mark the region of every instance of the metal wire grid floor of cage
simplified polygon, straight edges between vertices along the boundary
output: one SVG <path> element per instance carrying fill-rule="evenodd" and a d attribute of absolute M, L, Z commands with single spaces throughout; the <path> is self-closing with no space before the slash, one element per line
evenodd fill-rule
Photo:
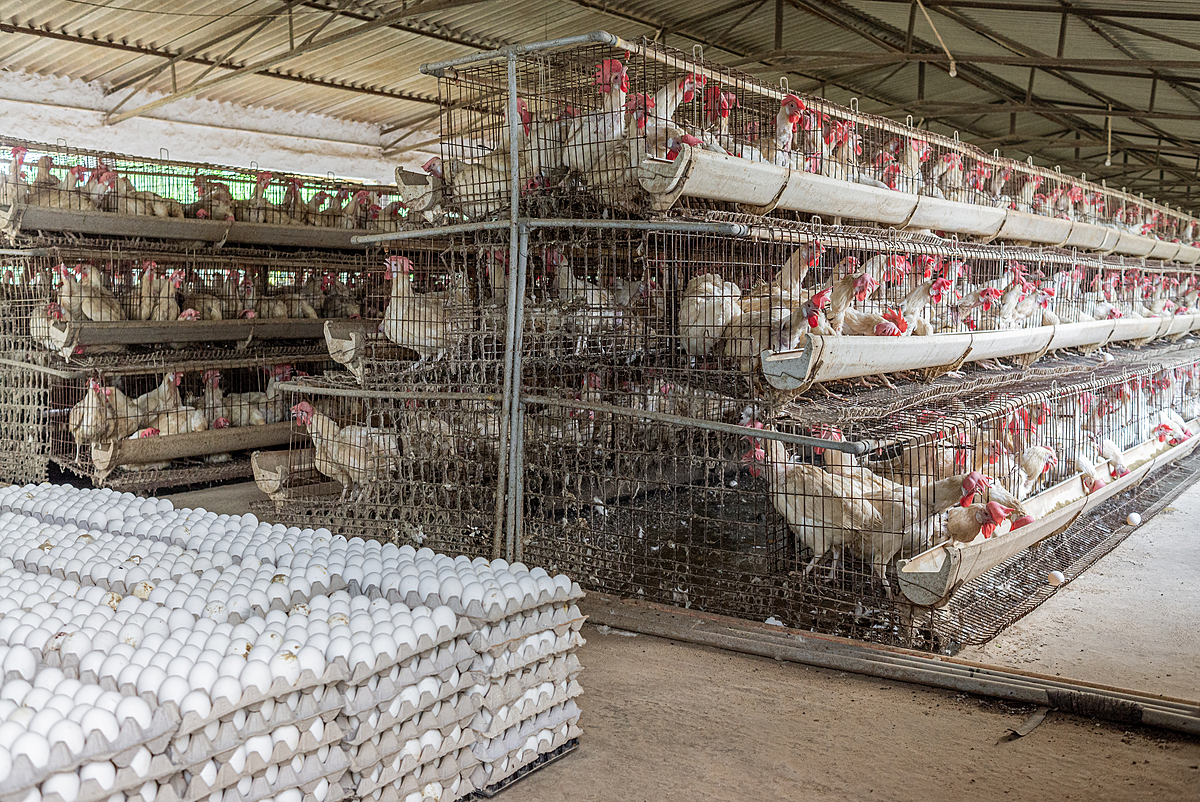
<path fill-rule="evenodd" d="M 1049 571 L 1061 571 L 1069 581 L 1075 579 L 1123 542 L 1136 528 L 1125 523 L 1128 513 L 1135 509 L 1141 513 L 1143 524 L 1200 479 L 1200 454 L 1194 454 L 1150 475 L 1134 488 L 1109 500 L 1067 531 L 1049 538 L 971 581 L 957 591 L 946 608 L 933 614 L 932 626 L 943 649 L 952 654 L 962 647 L 984 644 L 1052 597 L 1059 589 L 1047 583 Z"/>

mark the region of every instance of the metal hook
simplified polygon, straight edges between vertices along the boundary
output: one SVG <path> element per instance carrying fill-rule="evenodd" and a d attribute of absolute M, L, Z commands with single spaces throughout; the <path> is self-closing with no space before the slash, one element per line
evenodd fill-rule
<path fill-rule="evenodd" d="M 909 129 L 913 127 L 914 118 L 912 114 L 908 114 L 906 117 L 906 124 Z"/>
<path fill-rule="evenodd" d="M 859 111 L 859 99 L 856 97 L 852 97 L 850 100 L 850 107 L 853 113 L 857 114 Z"/>
<path fill-rule="evenodd" d="M 1000 159 L 1000 150 L 998 149 L 994 149 L 993 152 L 993 157 L 998 159 L 999 157 Z"/>
<path fill-rule="evenodd" d="M 159 158 L 163 160 L 170 160 L 169 150 L 165 147 L 160 147 L 159 154 Z"/>
<path fill-rule="evenodd" d="M 256 171 L 260 168 L 257 160 L 252 160 L 249 165 L 250 169 Z"/>
<path fill-rule="evenodd" d="M 959 131 L 955 130 L 953 133 L 953 138 L 955 142 L 961 141 L 960 140 Z"/>
<path fill-rule="evenodd" d="M 781 76 L 779 81 L 782 91 L 786 93 L 790 93 L 789 84 L 787 76 Z"/>
<path fill-rule="evenodd" d="M 703 46 L 699 44 L 694 44 L 692 52 L 693 54 L 693 58 L 698 62 L 703 62 Z"/>

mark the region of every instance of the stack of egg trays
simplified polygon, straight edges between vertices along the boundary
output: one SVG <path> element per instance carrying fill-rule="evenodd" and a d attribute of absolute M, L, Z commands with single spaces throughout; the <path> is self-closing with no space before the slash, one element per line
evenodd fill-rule
<path fill-rule="evenodd" d="M 359 799 L 402 800 L 422 789 L 434 789 L 444 802 L 462 797 L 474 790 L 460 780 L 476 763 L 470 749 L 475 737 L 467 725 L 478 710 L 478 699 L 470 693 L 477 679 L 469 670 L 477 657 L 468 640 L 473 628 L 469 619 L 460 615 L 457 637 L 432 654 L 417 657 L 392 667 L 370 672 L 366 666 L 358 666 L 353 676 L 341 686 L 344 708 L 340 722 L 345 732 L 343 743 L 351 763 L 351 773 L 343 782 L 349 792 Z"/>
<path fill-rule="evenodd" d="M 331 801 L 339 798 L 340 785 L 334 785 L 334 794 L 328 794 L 330 780 L 335 781 L 348 765 L 348 758 L 339 750 L 315 767 L 312 760 L 297 762 L 297 752 L 286 750 L 284 743 L 268 744 L 231 765 L 229 759 L 246 743 L 267 737 L 267 732 L 295 724 L 316 725 L 308 720 L 314 712 L 322 714 L 322 737 L 312 742 L 313 734 L 307 727 L 299 738 L 299 754 L 315 750 L 328 753 L 331 746 L 341 743 L 337 726 L 323 726 L 341 711 L 340 698 L 334 693 L 327 697 L 336 701 L 317 711 L 300 709 L 301 721 L 285 718 L 264 722 L 265 733 L 252 728 L 239 734 L 237 724 L 247 723 L 243 709 L 221 711 L 219 700 L 211 718 L 201 721 L 185 720 L 180 732 L 191 748 L 176 751 L 185 784 L 175 783 L 180 800 L 199 799 L 236 784 L 241 800 L 259 799 L 290 787 L 301 787 L 306 793 L 324 784 L 319 797 Z M 122 546 L 128 551 L 142 541 L 109 532 L 89 533 L 70 524 L 40 526 L 32 537 L 19 538 L 9 545 L 26 571 L 62 573 L 63 566 L 51 564 L 50 548 L 58 544 L 75 542 L 80 538 L 103 545 L 111 555 Z M 470 628 L 469 620 L 459 618 L 460 631 L 450 633 L 457 638 L 454 651 L 441 650 L 436 656 L 429 654 L 438 646 L 432 641 L 419 644 L 425 651 L 411 657 L 402 671 L 394 665 L 388 679 L 407 683 L 430 671 L 441 670 L 448 661 L 455 677 L 473 661 L 474 653 L 462 637 Z M 80 579 L 97 581 L 97 589 L 107 590 L 104 598 L 119 603 L 121 591 L 137 590 L 144 582 L 132 585 L 133 576 L 127 576 L 123 570 L 96 576 L 84 570 Z M 98 675 L 94 668 L 81 674 L 84 679 L 97 682 L 108 689 L 135 695 L 137 690 L 133 685 L 117 686 L 118 678 Z M 186 559 L 172 564 L 173 576 L 180 577 L 191 568 Z M 244 722 L 228 721 L 219 728 L 221 713 L 236 717 L 241 712 Z M 165 593 L 170 580 L 160 580 L 155 596 Z M 270 770 L 286 760 L 293 772 Z M 192 737 L 188 729 L 202 724 L 204 728 Z M 323 678 L 328 681 L 342 679 L 341 675 Z M 290 597 L 285 601 L 274 599 L 276 605 L 292 601 Z M 68 668 L 79 668 L 68 659 Z M 469 717 L 468 712 L 460 711 L 459 717 Z M 49 548 L 37 548 L 37 540 Z M 296 606 L 308 607 L 302 602 L 296 601 Z M 208 608 L 202 608 L 205 614 L 213 611 Z M 168 794 L 163 801 L 173 798 Z"/>
<path fill-rule="evenodd" d="M 584 644 L 580 631 L 585 620 L 576 603 L 584 594 L 576 583 L 548 582 L 546 571 L 500 560 L 488 561 L 479 558 L 469 563 L 475 575 L 509 573 L 520 579 L 528 578 L 520 598 L 492 588 L 482 599 L 463 600 L 459 583 L 443 582 L 436 588 L 406 581 L 403 587 L 388 587 L 384 598 L 396 598 L 408 604 L 443 604 L 472 621 L 471 645 L 477 657 L 471 669 L 481 680 L 475 689 L 480 709 L 469 725 L 477 734 L 472 750 L 479 762 L 468 778 L 476 789 L 487 789 L 581 734 L 578 724 L 579 712 L 575 699 L 583 692 L 577 680 L 581 667 L 576 651 Z"/>
<path fill-rule="evenodd" d="M 141 799 L 138 791 L 148 783 L 167 777 L 175 771 L 166 751 L 179 722 L 178 712 L 161 707 L 154 710 L 146 728 L 130 718 L 121 721 L 116 736 L 110 739 L 98 730 L 87 731 L 81 749 L 71 750 L 62 742 L 52 744 L 46 765 L 34 766 L 24 754 L 16 755 L 5 778 L 0 783 L 0 799 L 21 799 L 37 786 L 59 775 L 77 774 L 89 764 L 108 761 L 116 767 L 114 782 L 103 787 L 94 779 L 75 780 L 69 785 L 76 791 L 66 800 L 55 790 L 43 790 L 39 796 L 46 802 L 97 802 L 128 790 L 127 799 Z M 55 668 L 45 662 L 43 651 L 19 643 L 9 644 L 4 637 L 0 660 L 1 682 L 33 682 L 38 674 Z M 71 599 L 75 610 L 90 603 L 83 598 L 85 588 L 76 583 L 41 575 L 32 578 L 41 586 L 42 601 L 23 609 L 22 621 L 37 625 L 37 610 L 43 606 L 56 610 L 60 602 Z M 8 579 L 30 578 L 30 573 L 14 566 L 11 560 L 0 556 L 0 575 Z M 40 709 L 26 697 L 21 705 Z M 103 603 L 90 602 L 94 608 Z"/>
<path fill-rule="evenodd" d="M 350 764 L 340 747 L 341 731 L 333 721 L 343 708 L 336 685 L 349 674 L 343 661 L 334 661 L 319 678 L 305 670 L 294 685 L 280 679 L 264 693 L 249 686 L 235 705 L 225 698 L 218 699 L 206 717 L 193 712 L 181 716 L 175 702 L 157 699 L 154 693 L 141 693 L 140 697 L 179 725 L 172 734 L 170 755 L 162 748 L 135 773 L 118 772 L 116 786 L 91 789 L 86 782 L 80 790 L 99 800 L 150 780 L 165 781 L 155 797 L 162 802 L 201 799 L 230 786 L 238 786 L 238 798 L 249 802 L 297 786 L 307 794 L 322 786 L 327 791 L 317 795 L 322 802 L 335 802 L 341 794 L 327 794 Z M 14 570 L 39 576 L 48 588 L 56 584 L 63 590 L 76 589 L 76 598 L 95 597 L 92 605 L 116 608 L 126 601 L 120 596 L 120 582 L 84 586 L 72 579 L 47 575 L 49 550 L 24 544 L 43 537 L 46 546 L 85 538 L 91 542 L 129 546 L 132 539 L 109 533 L 87 533 L 72 525 L 39 525 L 34 538 L 21 537 L 21 526 L 11 528 L 18 536 L 4 541 L 11 551 L 15 542 L 18 560 Z M 76 651 L 62 652 L 63 639 L 51 638 L 42 653 L 47 666 L 64 668 L 67 675 L 127 696 L 139 696 L 136 686 L 103 673 L 103 667 L 80 660 Z M 295 748 L 282 741 L 272 742 L 271 735 L 289 727 L 296 727 Z M 122 769 L 122 758 L 135 759 L 138 750 L 111 758 Z M 248 743 L 251 748 L 240 761 L 229 759 Z M 157 603 L 138 599 L 136 605 L 158 607 Z M 275 703 L 276 697 L 284 697 L 296 704 Z M 196 617 L 182 613 L 194 623 Z M 85 570 L 83 579 L 92 578 Z"/>

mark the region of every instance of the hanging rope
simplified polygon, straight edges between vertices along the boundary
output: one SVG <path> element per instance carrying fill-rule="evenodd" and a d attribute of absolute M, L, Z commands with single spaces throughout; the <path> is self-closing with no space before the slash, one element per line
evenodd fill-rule
<path fill-rule="evenodd" d="M 932 21 L 931 17 L 923 4 L 920 0 L 916 0 L 917 5 L 921 10 L 923 15 L 949 60 L 949 74 L 951 78 L 956 77 L 957 73 L 956 62 Z"/>

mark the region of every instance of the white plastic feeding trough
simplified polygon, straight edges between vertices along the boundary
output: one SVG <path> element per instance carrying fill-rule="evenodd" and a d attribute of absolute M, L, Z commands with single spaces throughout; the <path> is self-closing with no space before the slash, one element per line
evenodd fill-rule
<path fill-rule="evenodd" d="M 916 209 L 908 222 L 908 227 L 961 233 L 992 238 L 998 233 L 1006 217 L 1007 210 L 997 207 L 962 203 L 929 196 L 920 196 Z"/>
<path fill-rule="evenodd" d="M 1113 251 L 1119 241 L 1119 232 L 1111 228 L 1077 221 L 1073 224 L 1067 239 L 1063 242 L 1063 246 L 1108 253 Z"/>
<path fill-rule="evenodd" d="M 1192 245 L 1181 244 L 1179 251 L 1175 257 L 1176 261 L 1186 265 L 1193 265 L 1200 261 L 1200 248 Z"/>
<path fill-rule="evenodd" d="M 815 383 L 906 370 L 941 368 L 951 370 L 966 362 L 1027 355 L 1039 356 L 1050 350 L 1078 347 L 1099 347 L 1111 342 L 1149 339 L 1182 334 L 1200 326 L 1200 314 L 1144 318 L 1127 318 L 1021 329 L 933 335 L 924 337 L 808 336 L 800 349 L 777 352 L 764 351 L 761 355 L 762 370 L 769 384 L 779 390 L 804 391 Z"/>
<path fill-rule="evenodd" d="M 740 204 L 752 213 L 765 214 L 778 208 L 836 218 L 866 220 L 886 225 L 1028 242 L 1168 260 L 1182 254 L 1193 263 L 1200 260 L 1200 249 L 1118 231 L 1101 226 L 996 207 L 971 204 L 879 188 L 684 145 L 674 161 L 650 157 L 642 160 L 637 175 L 655 210 L 666 211 L 683 196 Z"/>
<path fill-rule="evenodd" d="M 1024 502 L 1025 508 L 1036 520 L 1013 533 L 1007 521 L 1001 524 L 991 538 L 979 537 L 967 544 L 941 543 L 907 560 L 899 560 L 897 573 L 902 593 L 914 604 L 931 607 L 943 607 L 955 591 L 964 584 L 1040 541 L 1064 530 L 1080 516 L 1105 500 L 1137 484 L 1152 471 L 1189 454 L 1200 444 L 1200 438 L 1194 437 L 1174 447 L 1152 439 L 1125 452 L 1124 459 L 1131 472 L 1122 478 L 1113 478 L 1106 465 L 1098 468 L 1108 484 L 1093 494 L 1087 494 L 1080 476 L 1072 477 Z M 1189 427 L 1197 426 L 1198 419 L 1189 423 Z"/>

